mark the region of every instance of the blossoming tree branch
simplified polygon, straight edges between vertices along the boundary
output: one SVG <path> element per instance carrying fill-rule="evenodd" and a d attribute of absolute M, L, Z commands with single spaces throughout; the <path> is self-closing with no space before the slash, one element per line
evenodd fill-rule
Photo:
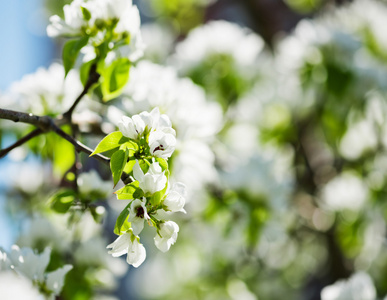
<path fill-rule="evenodd" d="M 68 39 L 63 48 L 62 56 L 65 78 L 80 60 L 80 81 L 83 85 L 83 90 L 73 101 L 67 110 L 54 116 L 50 115 L 36 115 L 24 112 L 0 108 L 0 118 L 7 120 L 33 125 L 35 129 L 6 148 L 0 150 L 0 157 L 6 156 L 9 152 L 40 135 L 52 132 L 72 144 L 77 152 L 85 153 L 110 167 L 115 187 L 121 179 L 125 185 L 115 192 L 118 200 L 127 201 L 127 205 L 118 216 L 114 230 L 118 238 L 107 246 L 113 257 L 127 254 L 127 263 L 136 267 L 142 264 L 146 256 L 146 251 L 139 238 L 145 223 L 155 229 L 154 242 L 157 248 L 166 253 L 176 241 L 180 226 L 166 217 L 175 212 L 184 212 L 185 196 L 185 185 L 180 182 L 170 183 L 170 172 L 168 161 L 173 154 L 176 144 L 176 133 L 168 116 L 160 113 L 158 108 L 128 117 L 124 115 L 118 123 L 118 131 L 111 132 L 100 141 L 94 150 L 80 142 L 77 138 L 81 134 L 73 120 L 73 113 L 84 97 L 89 94 L 97 95 L 102 102 L 106 103 L 120 95 L 129 78 L 130 66 L 142 55 L 144 47 L 140 33 L 140 17 L 137 7 L 127 0 L 75 0 L 64 7 L 64 19 L 56 15 L 51 17 L 47 32 L 50 37 L 64 37 Z M 82 193 L 76 188 L 59 192 L 52 198 L 52 206 L 64 213 L 82 200 Z M 45 286 L 46 295 L 52 297 L 60 292 L 64 276 L 72 267 L 66 265 L 60 272 L 60 284 L 52 289 L 52 274 L 45 279 L 41 272 L 37 284 Z M 19 249 L 15 247 L 12 253 L 0 252 L 4 267 L 19 270 L 18 264 L 11 258 Z M 44 259 L 47 260 L 48 252 L 44 252 Z M 25 272 L 20 268 L 21 273 Z"/>

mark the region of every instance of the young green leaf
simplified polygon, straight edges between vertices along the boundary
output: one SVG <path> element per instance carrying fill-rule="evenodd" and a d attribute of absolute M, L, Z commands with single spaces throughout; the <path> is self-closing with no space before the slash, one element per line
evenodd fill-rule
<path fill-rule="evenodd" d="M 136 162 L 136 160 L 134 159 L 130 159 L 126 165 L 124 169 L 124 172 L 127 174 L 131 173 Z"/>
<path fill-rule="evenodd" d="M 76 197 L 75 191 L 68 189 L 60 191 L 59 192 L 52 196 L 50 200 L 51 206 L 52 209 L 58 213 L 66 213 L 70 208 Z"/>
<path fill-rule="evenodd" d="M 86 36 L 79 39 L 71 40 L 67 42 L 64 46 L 62 55 L 63 63 L 65 71 L 65 77 L 66 77 L 68 73 L 72 68 L 74 65 L 80 51 L 83 47 L 87 44 L 89 37 Z"/>
<path fill-rule="evenodd" d="M 86 84 L 89 78 L 90 70 L 92 65 L 95 64 L 95 59 L 92 60 L 84 63 L 83 63 L 81 67 L 80 68 L 80 79 L 82 83 L 83 87 Z"/>
<path fill-rule="evenodd" d="M 163 171 L 168 170 L 168 163 L 165 159 L 157 157 L 156 160 L 159 164 Z"/>
<path fill-rule="evenodd" d="M 153 206 L 158 206 L 163 198 L 164 198 L 166 192 L 168 187 L 168 183 L 167 183 L 163 190 L 159 191 L 155 193 L 151 196 L 150 201 Z"/>
<path fill-rule="evenodd" d="M 150 164 L 147 160 L 143 159 L 141 159 L 137 162 L 139 162 L 139 165 L 144 174 L 146 174 L 148 172 Z"/>
<path fill-rule="evenodd" d="M 139 187 L 139 182 L 137 181 L 131 183 L 116 191 L 115 194 L 117 195 L 117 199 L 120 200 L 125 200 L 138 199 L 142 197 L 143 196 L 143 192 Z"/>
<path fill-rule="evenodd" d="M 110 162 L 110 166 L 113 177 L 114 186 L 116 186 L 116 185 L 120 179 L 123 171 L 127 162 L 129 155 L 129 150 L 127 149 L 125 150 L 119 150 L 115 152 L 114 153 L 111 158 Z"/>
<path fill-rule="evenodd" d="M 101 141 L 96 147 L 92 154 L 90 154 L 90 156 L 110 150 L 117 148 L 128 141 L 129 139 L 123 136 L 121 132 L 120 131 L 116 131 L 111 133 L 101 140 Z"/>
<path fill-rule="evenodd" d="M 103 96 L 103 100 L 106 102 L 114 98 L 118 97 L 121 93 L 129 78 L 129 72 L 131 64 L 128 58 L 120 58 L 115 61 L 101 72 L 103 79 L 101 86 Z"/>
<path fill-rule="evenodd" d="M 85 20 L 89 20 L 91 19 L 91 15 L 90 11 L 86 8 L 82 6 L 81 5 L 81 9 L 83 16 Z"/>
<path fill-rule="evenodd" d="M 120 235 L 129 229 L 130 226 L 127 221 L 129 214 L 129 207 L 131 203 L 129 203 L 120 214 L 117 219 L 116 222 L 115 226 L 114 231 L 115 234 Z"/>

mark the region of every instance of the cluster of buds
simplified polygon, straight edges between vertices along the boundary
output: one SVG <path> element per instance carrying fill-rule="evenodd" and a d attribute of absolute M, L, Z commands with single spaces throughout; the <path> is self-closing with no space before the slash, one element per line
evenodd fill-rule
<path fill-rule="evenodd" d="M 64 6 L 64 20 L 57 15 L 50 17 L 50 24 L 47 28 L 47 32 L 50 37 L 62 36 L 75 38 L 79 37 L 88 39 L 85 44 L 88 42 L 92 46 L 87 52 L 91 57 L 93 50 L 95 56 L 105 56 L 107 51 L 118 51 L 122 56 L 129 57 L 132 61 L 137 59 L 142 56 L 143 46 L 140 31 L 140 17 L 139 12 L 136 6 L 132 5 L 132 1 L 128 0 L 75 0 L 69 4 Z"/>
<path fill-rule="evenodd" d="M 130 118 L 124 116 L 118 125 L 120 131 L 112 133 L 105 138 L 97 147 L 94 153 L 98 153 L 116 146 L 117 150 L 112 155 L 111 164 L 112 174 L 116 174 L 115 185 L 124 171 L 129 177 L 131 182 L 115 192 L 119 200 L 131 200 L 121 213 L 117 220 L 114 232 L 120 236 L 112 243 L 106 247 L 112 249 L 108 252 L 116 257 L 127 253 L 127 263 L 137 267 L 145 260 L 146 254 L 145 248 L 140 242 L 139 235 L 143 229 L 145 222 L 156 229 L 155 244 L 158 249 L 164 252 L 168 251 L 177 238 L 179 227 L 176 223 L 170 220 L 164 220 L 160 216 L 175 212 L 184 212 L 185 196 L 185 184 L 178 182 L 170 184 L 169 180 L 170 172 L 168 168 L 168 160 L 174 152 L 176 144 L 175 132 L 167 115 L 160 114 L 159 109 L 155 108 L 150 112 L 143 112 Z"/>

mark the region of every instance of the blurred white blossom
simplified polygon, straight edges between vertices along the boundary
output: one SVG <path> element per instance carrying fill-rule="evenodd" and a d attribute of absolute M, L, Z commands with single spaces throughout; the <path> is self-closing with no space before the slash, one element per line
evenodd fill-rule
<path fill-rule="evenodd" d="M 95 170 L 92 170 L 88 172 L 84 172 L 79 175 L 77 179 L 77 183 L 79 188 L 79 190 L 82 194 L 87 195 L 94 192 L 106 197 L 109 192 L 111 189 L 111 182 L 102 180 L 101 178 Z"/>
<path fill-rule="evenodd" d="M 330 209 L 335 210 L 341 210 L 345 209 L 357 211 L 361 209 L 365 204 L 367 200 L 368 195 L 368 191 L 367 187 L 363 181 L 358 177 L 350 173 L 344 173 L 330 180 L 323 189 L 321 197 L 324 202 Z"/>
<path fill-rule="evenodd" d="M 363 272 L 357 272 L 351 276 L 348 280 L 340 280 L 333 284 L 324 288 L 321 293 L 321 299 L 324 300 L 376 300 L 376 291 L 373 283 L 371 277 L 367 273 Z"/>
<path fill-rule="evenodd" d="M 215 54 L 226 54 L 230 56 L 236 61 L 238 66 L 242 68 L 250 67 L 255 64 L 258 56 L 262 50 L 264 44 L 261 38 L 247 28 L 243 28 L 236 24 L 221 20 L 222 21 L 212 21 L 200 27 L 194 29 L 188 34 L 187 38 L 176 46 L 176 54 L 175 59 L 179 68 L 186 70 L 194 67 L 202 62 L 205 58 Z"/>
<path fill-rule="evenodd" d="M 13 300 L 17 299 L 30 300 L 45 300 L 45 297 L 39 293 L 38 288 L 33 286 L 32 282 L 23 276 L 19 276 L 12 271 L 6 271 L 4 272 L 0 272 L 0 291 L 1 299 L 6 300 Z"/>

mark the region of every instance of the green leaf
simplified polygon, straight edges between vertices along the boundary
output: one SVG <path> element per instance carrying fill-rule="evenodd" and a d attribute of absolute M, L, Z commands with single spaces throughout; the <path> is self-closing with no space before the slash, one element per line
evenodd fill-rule
<path fill-rule="evenodd" d="M 146 174 L 148 172 L 149 168 L 149 166 L 148 162 L 143 159 L 140 159 L 139 161 L 139 165 L 144 174 Z"/>
<path fill-rule="evenodd" d="M 50 136 L 50 140 L 52 137 L 53 162 L 54 173 L 59 176 L 63 176 L 73 165 L 75 161 L 75 153 L 73 145 L 66 140 L 60 137 L 55 135 L 56 136 Z M 70 134 L 72 129 L 68 126 L 64 126 L 63 129 L 66 133 Z"/>
<path fill-rule="evenodd" d="M 81 67 L 80 68 L 80 79 L 84 87 L 87 82 L 89 77 L 89 75 L 91 66 L 95 63 L 95 60 L 91 60 L 91 61 L 83 63 Z"/>
<path fill-rule="evenodd" d="M 168 170 L 168 163 L 165 159 L 161 158 L 156 158 L 156 161 L 160 163 L 159 164 L 163 171 Z"/>
<path fill-rule="evenodd" d="M 124 169 L 124 172 L 127 174 L 131 173 L 136 162 L 136 160 L 134 159 L 130 159 L 126 165 Z"/>
<path fill-rule="evenodd" d="M 166 191 L 168 187 L 168 183 L 167 183 L 164 188 L 164 189 L 160 191 L 155 193 L 151 196 L 150 201 L 153 206 L 158 206 L 163 198 L 164 198 Z"/>
<path fill-rule="evenodd" d="M 129 72 L 131 64 L 128 58 L 120 58 L 115 61 L 101 72 L 103 79 L 101 86 L 103 96 L 103 100 L 106 102 L 114 98 L 118 97 L 121 93 L 127 82 L 129 78 Z"/>
<path fill-rule="evenodd" d="M 83 16 L 85 20 L 89 20 L 91 19 L 91 15 L 90 11 L 86 8 L 82 6 L 81 5 L 81 9 Z"/>
<path fill-rule="evenodd" d="M 114 153 L 111 158 L 110 162 L 110 166 L 113 177 L 114 186 L 116 186 L 116 185 L 120 179 L 123 171 L 127 162 L 129 155 L 129 150 L 127 149 L 125 150 L 119 150 Z"/>
<path fill-rule="evenodd" d="M 120 214 L 117 219 L 116 222 L 115 226 L 114 231 L 115 234 L 120 235 L 126 231 L 130 228 L 129 222 L 127 222 L 127 218 L 129 217 L 129 207 L 131 203 L 129 203 Z"/>
<path fill-rule="evenodd" d="M 89 37 L 86 36 L 79 39 L 73 40 L 68 41 L 64 46 L 62 55 L 63 63 L 65 71 L 65 78 L 70 70 L 71 70 L 74 65 L 78 55 L 81 49 L 87 44 Z"/>
<path fill-rule="evenodd" d="M 93 218 L 96 223 L 102 223 L 102 222 L 104 215 L 105 209 L 104 211 L 103 207 L 99 206 L 97 207 L 91 206 L 90 205 L 89 210 Z M 103 209 L 100 209 L 101 208 Z"/>
<path fill-rule="evenodd" d="M 129 138 L 124 137 L 120 131 L 116 131 L 111 133 L 101 140 L 101 141 L 96 147 L 92 154 L 90 154 L 90 156 L 120 147 L 124 143 L 128 142 Z"/>
<path fill-rule="evenodd" d="M 51 205 L 51 208 L 58 213 L 66 213 L 70 208 L 72 204 L 76 198 L 76 194 L 73 190 L 67 189 L 69 190 L 64 190 L 60 191 L 51 197 L 50 201 Z"/>
<path fill-rule="evenodd" d="M 144 194 L 140 187 L 139 186 L 139 182 L 137 181 L 131 183 L 116 191 L 115 194 L 117 195 L 117 199 L 120 200 L 126 200 L 137 199 L 141 198 Z"/>

